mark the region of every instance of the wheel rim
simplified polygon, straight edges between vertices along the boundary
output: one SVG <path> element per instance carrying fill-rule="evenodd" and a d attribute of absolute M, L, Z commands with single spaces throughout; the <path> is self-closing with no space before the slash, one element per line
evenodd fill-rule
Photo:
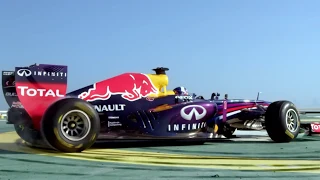
<path fill-rule="evenodd" d="M 286 114 L 286 123 L 287 127 L 290 132 L 295 132 L 298 128 L 298 122 L 299 120 L 297 112 L 293 109 L 289 109 Z"/>
<path fill-rule="evenodd" d="M 88 135 L 91 128 L 91 124 L 90 119 L 86 113 L 80 110 L 74 110 L 67 112 L 62 118 L 61 127 L 61 131 L 64 137 L 71 141 L 78 141 L 82 140 Z"/>

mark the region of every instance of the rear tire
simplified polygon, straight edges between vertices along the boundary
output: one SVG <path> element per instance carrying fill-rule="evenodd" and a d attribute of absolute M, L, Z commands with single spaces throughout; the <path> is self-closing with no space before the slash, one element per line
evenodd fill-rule
<path fill-rule="evenodd" d="M 42 146 L 45 144 L 42 140 L 41 133 L 33 128 L 32 120 L 28 114 L 25 110 L 26 109 L 18 108 L 13 108 L 11 107 L 8 111 L 8 122 L 13 124 L 14 126 L 14 128 L 19 137 L 29 145 L 32 146 Z"/>
<path fill-rule="evenodd" d="M 300 128 L 300 118 L 299 113 L 295 106 L 292 102 L 288 101 L 277 101 L 272 103 L 271 103 L 268 108 L 265 115 L 265 120 L 266 130 L 270 138 L 274 141 L 280 143 L 290 142 L 298 136 Z"/>
<path fill-rule="evenodd" d="M 30 127 L 26 126 L 22 124 L 14 124 L 14 127 L 16 132 L 21 139 L 26 142 L 29 146 L 40 147 L 45 147 L 45 144 L 42 139 L 41 136 L 40 132 L 35 130 Z"/>
<path fill-rule="evenodd" d="M 7 117 L 8 123 L 13 124 L 22 124 L 26 126 L 31 126 L 32 122 L 32 120 L 29 115 L 26 111 L 26 110 L 22 108 L 18 108 L 10 107 L 7 112 Z"/>
<path fill-rule="evenodd" d="M 46 140 L 48 144 L 59 151 L 66 152 L 80 152 L 91 147 L 94 143 L 100 131 L 100 121 L 99 116 L 93 107 L 87 102 L 83 100 L 74 98 L 67 98 L 59 101 L 52 105 L 47 111 L 42 121 L 41 130 L 43 136 Z"/>

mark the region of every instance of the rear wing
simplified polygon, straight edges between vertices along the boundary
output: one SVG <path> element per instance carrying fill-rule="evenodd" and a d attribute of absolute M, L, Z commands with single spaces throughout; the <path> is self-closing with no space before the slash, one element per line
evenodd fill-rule
<path fill-rule="evenodd" d="M 16 91 L 15 82 L 15 71 L 9 70 L 3 70 L 2 73 L 2 88 L 4 97 L 9 107 L 12 107 L 23 108 L 20 103 L 19 98 Z M 29 67 L 35 66 L 38 64 L 32 64 L 34 65 L 30 65 Z"/>
<path fill-rule="evenodd" d="M 3 91 L 7 102 L 10 107 L 15 100 L 20 101 L 22 105 L 33 121 L 40 121 L 43 115 L 47 109 L 52 103 L 61 98 L 65 96 L 67 88 L 67 66 L 59 65 L 39 64 L 35 64 L 28 67 L 16 67 L 14 71 L 3 71 L 2 80 Z M 13 80 L 14 83 L 7 86 L 7 82 L 11 82 Z M 8 96 L 10 95 L 16 95 L 14 96 Z M 35 123 L 37 125 L 41 123 Z M 34 127 L 37 129 L 38 127 Z"/>

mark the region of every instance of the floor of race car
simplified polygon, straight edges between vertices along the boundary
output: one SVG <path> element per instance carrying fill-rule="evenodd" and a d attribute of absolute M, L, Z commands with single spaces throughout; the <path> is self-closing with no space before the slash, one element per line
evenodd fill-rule
<path fill-rule="evenodd" d="M 6 125 L 4 121 L 0 121 L 0 179 L 20 180 L 67 179 L 69 180 L 82 178 L 99 179 L 117 179 L 140 180 L 145 179 L 149 180 L 154 179 L 185 179 L 259 179 L 319 179 L 320 169 L 320 137 L 299 138 L 296 142 L 281 144 L 272 143 L 268 139 L 265 132 L 249 131 L 236 132 L 240 138 L 236 138 L 231 141 L 223 142 L 211 142 L 203 145 L 169 146 L 136 147 L 128 148 L 94 148 L 78 154 L 54 153 L 48 150 L 32 149 L 22 144 L 10 125 Z M 256 136 L 248 136 L 249 133 Z"/>

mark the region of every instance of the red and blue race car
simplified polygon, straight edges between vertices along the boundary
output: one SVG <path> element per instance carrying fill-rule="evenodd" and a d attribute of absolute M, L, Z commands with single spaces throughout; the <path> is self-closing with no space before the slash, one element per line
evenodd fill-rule
<path fill-rule="evenodd" d="M 166 88 L 168 84 L 167 68 L 156 68 L 154 74 L 149 74 L 130 72 L 118 75 L 67 93 L 67 81 L 68 75 L 67 66 L 43 64 L 36 64 L 31 66 L 21 67 L 16 67 L 14 71 L 2 71 L 2 83 L 5 99 L 10 107 L 8 111 L 8 123 L 13 124 L 18 135 L 29 144 L 42 144 L 62 152 L 80 152 L 91 147 L 97 141 L 104 140 L 152 140 L 156 139 L 169 140 L 175 140 L 190 139 L 203 141 L 215 138 L 220 135 L 230 138 L 236 129 L 252 129 L 259 130 L 266 129 L 270 138 L 276 142 L 289 142 L 296 138 L 302 126 L 298 110 L 291 101 L 283 101 L 269 102 L 257 99 L 253 100 L 239 99 L 228 99 L 227 95 L 219 100 L 219 94 L 213 93 L 211 98 L 206 99 L 201 96 L 177 95 L 172 91 Z"/>

